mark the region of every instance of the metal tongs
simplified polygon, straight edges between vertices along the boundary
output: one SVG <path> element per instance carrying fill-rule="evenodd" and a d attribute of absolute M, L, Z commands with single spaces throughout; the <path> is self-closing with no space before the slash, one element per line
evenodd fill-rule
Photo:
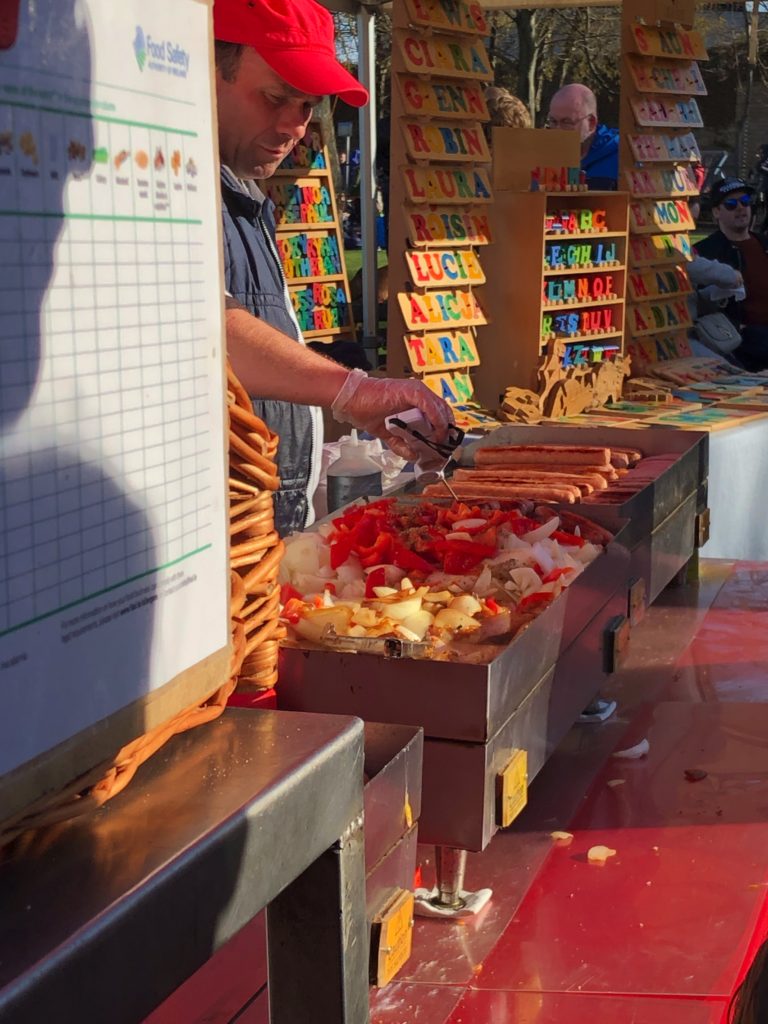
<path fill-rule="evenodd" d="M 366 653 L 382 655 L 386 658 L 396 659 L 418 657 L 425 654 L 432 646 L 431 642 L 421 641 L 413 641 L 392 637 L 350 637 L 337 634 L 333 625 L 328 624 L 323 631 L 322 639 L 325 644 L 337 650 L 355 653 Z"/>
<path fill-rule="evenodd" d="M 385 422 L 387 429 L 396 434 L 406 435 L 408 440 L 412 439 L 418 442 L 418 447 L 423 447 L 427 449 L 428 468 L 416 472 L 420 483 L 442 483 L 455 501 L 459 500 L 445 475 L 447 469 L 454 463 L 453 454 L 464 438 L 464 431 L 453 423 L 449 428 L 446 442 L 437 442 L 428 437 L 424 432 L 428 425 L 423 415 L 417 410 L 410 410 L 405 413 L 393 415 L 387 418 Z M 430 453 L 434 453 L 442 460 L 439 465 L 432 467 Z M 423 461 L 419 457 L 418 462 Z"/>

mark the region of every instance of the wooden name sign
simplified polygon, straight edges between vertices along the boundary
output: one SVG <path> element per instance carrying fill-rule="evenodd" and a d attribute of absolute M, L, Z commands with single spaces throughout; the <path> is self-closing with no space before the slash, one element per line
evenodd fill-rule
<path fill-rule="evenodd" d="M 478 285 L 485 283 L 486 279 L 478 258 L 472 250 L 420 250 L 405 252 L 405 258 L 412 281 L 417 287 L 428 288 L 451 286 L 455 284 Z"/>
<path fill-rule="evenodd" d="M 654 302 L 640 304 L 628 307 L 627 318 L 627 324 L 633 337 L 678 329 L 691 326 L 692 322 L 687 303 L 683 298 L 674 300 Z"/>
<path fill-rule="evenodd" d="M 447 331 L 440 333 L 428 333 L 418 336 L 413 335 L 405 336 L 404 340 L 412 370 L 418 373 L 464 368 L 479 365 L 480 361 L 472 331 Z"/>
<path fill-rule="evenodd" d="M 693 196 L 699 194 L 699 189 L 694 175 L 690 165 L 682 164 L 669 169 L 641 169 L 627 170 L 626 174 L 629 190 L 633 196 L 663 197 L 676 195 L 683 196 Z"/>
<path fill-rule="evenodd" d="M 666 93 L 682 95 L 705 96 L 707 92 L 698 64 L 694 61 L 678 61 L 658 60 L 650 63 L 646 58 L 628 55 L 628 64 L 635 88 L 640 92 L 649 93 Z"/>
<path fill-rule="evenodd" d="M 701 161 L 701 154 L 694 134 L 690 132 L 682 135 L 672 136 L 661 134 L 629 134 L 629 141 L 633 156 L 635 160 L 642 163 L 655 162 L 680 162 Z"/>
<path fill-rule="evenodd" d="M 471 81 L 443 81 L 408 75 L 398 75 L 397 80 L 406 114 L 433 117 L 441 117 L 450 116 L 456 119 L 477 119 L 483 121 L 488 120 L 488 111 L 482 88 L 478 83 Z"/>
<path fill-rule="evenodd" d="M 542 316 L 542 325 L 541 336 L 542 341 L 558 338 L 567 338 L 582 335 L 586 336 L 609 333 L 617 333 L 619 329 L 615 319 L 615 308 L 610 306 L 570 312 L 546 314 Z"/>
<path fill-rule="evenodd" d="M 686 60 L 706 60 L 708 55 L 701 34 L 695 30 L 687 30 L 680 27 L 668 28 L 660 28 L 638 24 L 631 27 L 635 51 L 641 55 Z"/>
<path fill-rule="evenodd" d="M 586 177 L 579 167 L 543 167 L 536 166 L 531 173 L 531 191 L 554 191 L 572 192 L 587 191 Z"/>
<path fill-rule="evenodd" d="M 627 351 L 631 357 L 633 370 L 636 372 L 652 363 L 656 363 L 665 360 L 687 358 L 693 354 L 686 333 L 682 331 L 677 333 L 663 334 L 633 340 L 628 343 Z"/>
<path fill-rule="evenodd" d="M 406 0 L 406 6 L 411 24 L 446 31 L 487 36 L 489 32 L 488 24 L 482 6 L 476 2 L 464 2 L 464 0 Z"/>
<path fill-rule="evenodd" d="M 636 301 L 648 298 L 660 298 L 690 294 L 693 289 L 687 274 L 679 265 L 668 269 L 656 269 L 643 272 L 631 271 L 628 276 L 629 291 L 631 299 Z"/>
<path fill-rule="evenodd" d="M 484 170 L 441 167 L 416 167 L 404 166 L 402 170 L 407 196 L 411 202 L 461 204 L 476 203 L 488 203 L 492 201 L 491 185 L 488 175 Z"/>
<path fill-rule="evenodd" d="M 599 233 L 608 231 L 606 216 L 606 210 L 577 209 L 557 211 L 545 216 L 545 231 L 549 234 L 570 234 Z"/>
<path fill-rule="evenodd" d="M 415 74 L 465 78 L 483 81 L 491 81 L 494 76 L 485 48 L 479 39 L 473 41 L 436 35 L 428 36 L 406 30 L 395 30 L 395 41 L 402 56 L 406 71 Z"/>
<path fill-rule="evenodd" d="M 628 239 L 634 267 L 650 266 L 661 263 L 678 263 L 682 257 L 687 260 L 692 259 L 692 247 L 687 234 L 661 234 L 633 236 Z"/>
<path fill-rule="evenodd" d="M 490 163 L 490 154 L 482 127 L 479 123 L 469 123 L 460 125 L 443 122 L 426 122 L 405 118 L 400 122 L 408 154 L 414 161 L 431 160 L 442 162 Z"/>
<path fill-rule="evenodd" d="M 616 343 L 595 344 L 589 343 L 573 343 L 565 346 L 561 364 L 563 368 L 580 367 L 615 361 L 620 353 L 620 345 Z"/>
<path fill-rule="evenodd" d="M 630 216 L 630 230 L 635 233 L 652 233 L 660 231 L 689 231 L 694 229 L 695 225 L 687 202 L 683 198 L 642 202 L 630 202 L 629 206 Z"/>
<path fill-rule="evenodd" d="M 447 243 L 460 243 L 478 246 L 486 245 L 492 242 L 491 228 L 487 215 L 478 213 L 433 207 L 428 210 L 406 213 L 406 227 L 408 240 L 411 245 L 418 247 L 443 246 Z"/>
<path fill-rule="evenodd" d="M 277 239 L 277 246 L 286 279 L 290 282 L 308 278 L 316 278 L 342 275 L 344 270 L 342 256 L 340 252 L 338 240 L 335 233 L 327 232 L 312 233 L 280 234 Z"/>
<path fill-rule="evenodd" d="M 650 127 L 661 126 L 698 128 L 703 127 L 703 120 L 695 98 L 677 100 L 654 98 L 631 98 L 630 102 L 636 124 Z"/>
<path fill-rule="evenodd" d="M 558 242 L 545 242 L 544 266 L 546 270 L 577 269 L 589 269 L 593 267 L 610 266 L 618 265 L 617 244 L 614 240 L 603 242 L 588 242 L 565 244 Z"/>
<path fill-rule="evenodd" d="M 349 321 L 349 308 L 345 291 L 341 285 L 322 283 L 316 283 L 296 288 L 289 288 L 289 293 L 302 333 L 310 335 L 314 332 L 326 332 L 348 327 Z"/>
<path fill-rule="evenodd" d="M 452 374 L 427 374 L 422 378 L 424 383 L 436 394 L 451 405 L 457 405 L 471 401 L 474 392 L 473 385 L 469 374 L 456 373 Z"/>
<path fill-rule="evenodd" d="M 486 317 L 475 296 L 471 291 L 455 290 L 457 291 L 431 292 L 420 294 L 411 292 L 398 294 L 398 300 L 402 314 L 408 328 L 414 330 L 443 326 L 450 328 L 487 324 Z"/>
<path fill-rule="evenodd" d="M 573 278 L 567 277 L 546 278 L 543 283 L 543 303 L 547 305 L 580 304 L 616 298 L 614 278 L 612 274 L 592 274 Z"/>
<path fill-rule="evenodd" d="M 301 179 L 297 182 L 285 183 L 272 179 L 266 189 L 266 194 L 275 204 L 275 218 L 278 223 L 284 225 L 298 224 L 319 225 L 326 223 L 334 223 L 333 210 L 328 187 L 315 184 L 311 179 Z"/>

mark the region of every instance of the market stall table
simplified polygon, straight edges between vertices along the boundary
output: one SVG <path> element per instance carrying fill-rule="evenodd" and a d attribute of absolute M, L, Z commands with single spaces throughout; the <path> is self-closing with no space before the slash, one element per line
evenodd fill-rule
<path fill-rule="evenodd" d="M 0 942 L 0 1019 L 6 1024 L 56 1020 L 58 1024 L 109 1020 L 111 1024 L 136 1024 L 267 905 L 270 999 L 273 1024 L 311 1020 L 320 1024 L 363 1024 L 368 1018 L 368 978 L 363 849 L 363 724 L 352 718 L 231 710 L 215 723 L 173 739 L 139 774 L 128 789 L 91 817 L 44 831 L 7 849 L 0 871 L 0 903 L 4 913 Z"/>

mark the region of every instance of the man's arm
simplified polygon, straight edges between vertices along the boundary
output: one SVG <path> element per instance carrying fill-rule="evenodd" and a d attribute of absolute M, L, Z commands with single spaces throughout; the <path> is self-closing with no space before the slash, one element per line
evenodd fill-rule
<path fill-rule="evenodd" d="M 248 393 L 266 399 L 278 399 L 296 403 L 329 407 L 344 383 L 349 371 L 343 366 L 314 352 L 253 315 L 231 299 L 226 299 L 226 330 L 228 354 L 234 371 Z"/>
<path fill-rule="evenodd" d="M 412 379 L 385 379 L 369 377 L 360 370 L 353 371 L 306 348 L 251 314 L 230 297 L 226 298 L 226 329 L 228 354 L 234 371 L 248 394 L 266 399 L 275 399 L 331 409 L 335 419 L 371 433 L 386 441 L 392 449 L 408 460 L 416 454 L 405 441 L 390 435 L 383 423 L 388 416 L 414 408 L 421 410 L 432 427 L 432 437 L 438 441 L 444 441 L 454 418 L 449 406 L 420 381 Z"/>

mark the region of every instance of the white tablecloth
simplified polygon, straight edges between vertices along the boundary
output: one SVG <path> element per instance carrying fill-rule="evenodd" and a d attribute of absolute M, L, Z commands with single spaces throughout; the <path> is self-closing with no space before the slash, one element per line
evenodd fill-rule
<path fill-rule="evenodd" d="M 702 556 L 709 558 L 727 558 L 768 562 L 768 425 L 768 417 L 730 429 L 710 432 L 709 477 L 709 493 L 708 502 L 711 513 L 710 541 L 701 549 Z"/>

